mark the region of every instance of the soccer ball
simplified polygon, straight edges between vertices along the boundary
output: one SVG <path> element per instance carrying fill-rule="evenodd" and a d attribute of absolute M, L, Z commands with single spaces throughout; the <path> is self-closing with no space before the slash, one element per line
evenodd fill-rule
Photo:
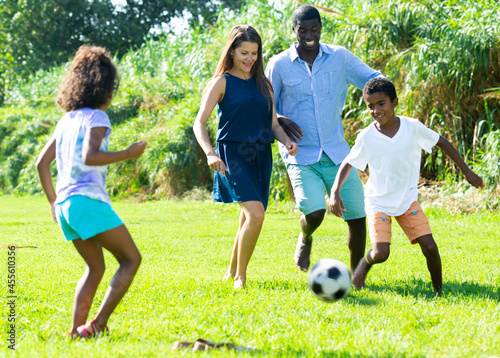
<path fill-rule="evenodd" d="M 349 293 L 351 286 L 351 277 L 350 272 L 346 265 L 339 260 L 327 258 L 319 260 L 312 268 L 309 274 L 309 286 L 314 295 L 325 302 L 334 302 L 344 297 Z"/>

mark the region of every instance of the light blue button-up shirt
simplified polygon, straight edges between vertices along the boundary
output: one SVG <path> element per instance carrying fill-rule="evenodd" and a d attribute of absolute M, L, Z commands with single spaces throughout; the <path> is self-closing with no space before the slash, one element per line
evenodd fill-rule
<path fill-rule="evenodd" d="M 349 147 L 345 139 L 341 114 L 347 95 L 348 85 L 351 84 L 362 89 L 368 80 L 382 74 L 372 69 L 364 63 L 356 56 L 342 46 L 320 44 L 320 50 L 311 70 L 306 62 L 300 58 L 296 49 L 297 41 L 289 49 L 273 57 L 266 68 L 266 75 L 272 83 L 276 108 L 277 113 L 288 117 L 300 126 L 304 131 L 303 138 L 299 143 L 299 150 L 295 156 L 290 156 L 282 144 L 279 150 L 285 163 L 306 165 L 318 162 L 324 151 L 335 164 L 340 164 L 350 151 Z"/>

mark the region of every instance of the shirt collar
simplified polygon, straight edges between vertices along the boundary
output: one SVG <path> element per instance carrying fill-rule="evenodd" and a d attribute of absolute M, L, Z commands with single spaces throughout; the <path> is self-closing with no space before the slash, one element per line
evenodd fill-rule
<path fill-rule="evenodd" d="M 297 59 L 300 59 L 298 52 L 296 47 L 298 43 L 296 40 L 291 46 L 290 48 L 289 55 L 291 62 L 292 62 Z M 318 57 L 322 57 L 323 53 L 330 54 L 332 53 L 329 47 L 325 45 L 320 42 Z"/>

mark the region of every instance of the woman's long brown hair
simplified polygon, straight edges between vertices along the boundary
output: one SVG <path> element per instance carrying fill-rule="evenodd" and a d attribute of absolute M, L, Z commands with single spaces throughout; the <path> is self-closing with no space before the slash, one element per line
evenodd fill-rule
<path fill-rule="evenodd" d="M 272 93 L 273 93 L 271 84 L 264 74 L 264 70 L 262 50 L 262 41 L 260 36 L 256 30 L 252 26 L 246 25 L 235 25 L 232 29 L 213 76 L 212 80 L 233 68 L 234 64 L 231 52 L 238 48 L 242 42 L 250 42 L 258 44 L 258 55 L 257 60 L 252 67 L 251 74 L 256 78 L 256 82 L 259 90 L 266 99 L 268 103 L 268 108 L 271 109 Z"/>

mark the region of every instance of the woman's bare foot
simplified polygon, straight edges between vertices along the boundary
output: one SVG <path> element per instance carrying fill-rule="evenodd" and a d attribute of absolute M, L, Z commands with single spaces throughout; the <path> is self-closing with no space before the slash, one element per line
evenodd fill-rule
<path fill-rule="evenodd" d="M 234 283 L 234 289 L 238 290 L 239 289 L 244 289 L 246 285 L 246 278 L 241 276 L 237 277 L 239 278 L 235 278 Z"/>
<path fill-rule="evenodd" d="M 225 281 L 229 281 L 227 280 L 232 279 L 234 278 L 234 274 L 232 273 L 228 270 L 223 277 L 224 278 L 221 280 Z"/>
<path fill-rule="evenodd" d="M 353 273 L 352 281 L 353 285 L 356 290 L 359 290 L 365 286 L 365 280 L 368 272 L 371 267 L 366 261 L 364 257 L 359 261 L 359 262 L 354 272 Z"/>

